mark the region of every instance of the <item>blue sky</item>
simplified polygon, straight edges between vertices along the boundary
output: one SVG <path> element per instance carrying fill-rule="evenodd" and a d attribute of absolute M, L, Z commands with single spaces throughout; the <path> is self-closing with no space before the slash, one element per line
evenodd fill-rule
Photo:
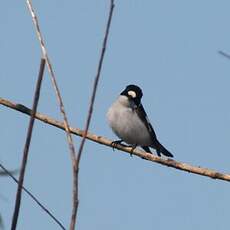
<path fill-rule="evenodd" d="M 100 80 L 90 132 L 113 139 L 117 139 L 106 123 L 105 115 L 109 106 L 125 86 L 131 83 L 138 84 L 144 91 L 143 103 L 160 141 L 174 154 L 176 160 L 199 166 L 211 168 L 228 173 L 230 169 L 229 141 L 230 127 L 229 87 L 230 83 L 230 61 L 217 53 L 220 49 L 230 54 L 229 1 L 181 1 L 155 1 L 128 0 L 116 1 L 110 36 Z M 87 140 L 80 167 L 80 203 L 78 217 L 80 230 L 97 229 L 105 230 L 140 229 L 155 229 L 162 230 L 170 228 L 180 230 L 229 229 L 229 196 L 230 188 L 228 182 L 214 180 L 168 168 L 123 153 Z M 107 18 L 109 4 L 109 0 L 85 1 L 34 1 L 33 4 L 38 16 L 47 47 L 57 78 L 71 126 L 83 129 L 93 80 L 95 75 Z M 25 1 L 3 1 L 1 5 L 0 24 L 1 24 L 0 51 L 1 66 L 0 71 L 0 96 L 31 107 L 41 54 L 40 49 Z M 71 166 L 65 132 L 36 121 L 34 129 L 25 181 L 25 186 L 29 189 L 68 227 L 71 213 Z M 19 168 L 28 124 L 28 117 L 0 105 L 1 119 L 1 145 L 0 162 L 10 169 Z M 58 229 L 57 225 L 27 196 L 23 196 L 18 229 Z M 9 229 L 14 206 L 16 186 L 10 178 L 0 178 L 0 212 L 4 220 L 6 229 Z M 38 111 L 58 119 L 61 117 L 49 76 L 46 70 L 42 88 Z M 75 145 L 78 150 L 80 138 L 74 137 Z"/>

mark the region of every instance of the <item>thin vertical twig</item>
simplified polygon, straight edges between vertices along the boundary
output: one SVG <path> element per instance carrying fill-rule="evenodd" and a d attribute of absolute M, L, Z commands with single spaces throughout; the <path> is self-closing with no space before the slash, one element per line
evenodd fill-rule
<path fill-rule="evenodd" d="M 36 34 L 39 41 L 39 42 L 44 59 L 45 58 L 48 70 L 49 71 L 53 87 L 55 91 L 61 114 L 63 115 L 64 124 L 67 138 L 68 144 L 70 150 L 70 154 L 72 166 L 72 212 L 71 216 L 75 215 L 74 213 L 76 208 L 74 206 L 76 202 L 77 198 L 76 183 L 77 179 L 76 178 L 76 159 L 75 148 L 73 142 L 66 113 L 64 108 L 64 104 L 62 100 L 61 95 L 52 66 L 48 54 L 42 34 L 40 28 L 39 24 L 38 19 L 33 8 L 31 0 L 26 0 L 27 6 L 31 15 L 33 23 L 35 27 Z"/>
<path fill-rule="evenodd" d="M 56 94 L 59 104 L 62 115 L 63 114 L 65 130 L 66 130 L 67 136 L 68 141 L 71 154 L 72 163 L 73 177 L 73 184 L 72 211 L 70 227 L 71 230 L 75 229 L 77 213 L 79 201 L 78 200 L 78 179 L 79 165 L 83 148 L 85 141 L 86 136 L 89 126 L 93 110 L 93 106 L 96 94 L 96 91 L 99 79 L 103 61 L 105 51 L 111 22 L 114 5 L 114 0 L 111 0 L 109 17 L 108 20 L 102 49 L 97 72 L 94 83 L 94 87 L 92 95 L 87 119 L 85 129 L 85 133 L 82 140 L 77 157 L 76 159 L 75 151 L 69 126 L 63 103 L 61 97 L 60 92 L 58 88 L 56 80 L 52 66 L 48 56 L 43 37 L 42 36 L 37 18 L 31 2 L 30 0 L 27 0 L 27 5 L 32 17 L 33 22 L 35 27 L 37 36 L 40 43 L 41 49 L 46 62 Z"/>
<path fill-rule="evenodd" d="M 20 171 L 18 184 L 16 196 L 14 212 L 12 220 L 11 229 L 11 230 L 15 230 L 16 229 L 19 212 L 20 209 L 21 199 L 22 186 L 23 184 L 26 167 L 29 151 L 30 143 L 31 141 L 33 128 L 35 117 L 36 112 L 40 94 L 40 90 L 45 66 L 45 59 L 41 59 L 39 73 L 36 85 L 35 93 L 34 95 L 32 111 L 29 123 L 26 140 L 24 148 L 22 161 Z"/>
<path fill-rule="evenodd" d="M 103 62 L 106 49 L 109 32 L 112 18 L 113 12 L 115 6 L 114 4 L 114 0 L 110 0 L 110 9 L 106 27 L 102 48 L 97 70 L 96 76 L 94 80 L 93 89 L 91 97 L 89 106 L 88 113 L 85 126 L 83 135 L 79 149 L 77 156 L 76 165 L 76 170 L 77 178 L 76 185 L 77 191 L 76 210 L 75 215 L 72 216 L 71 221 L 70 229 L 74 229 L 77 217 L 77 213 L 79 202 L 78 196 L 79 184 L 79 166 L 83 150 L 84 145 L 89 127 L 93 111 L 97 88 L 101 72 Z"/>
<path fill-rule="evenodd" d="M 62 223 L 52 214 L 50 210 L 43 205 L 30 191 L 23 186 L 22 185 L 22 190 L 36 202 L 38 206 L 40 206 L 42 210 L 46 212 L 59 226 L 61 229 L 66 230 L 66 229 Z M 13 173 L 17 171 L 13 170 L 15 171 L 10 171 L 0 163 L 0 167 L 1 167 L 4 173 L 4 175 L 6 175 L 12 178 L 14 182 L 15 181 L 18 184 L 19 183 L 17 179 L 13 176 Z"/>
<path fill-rule="evenodd" d="M 59 104 L 60 110 L 63 116 L 64 121 L 65 129 L 67 133 L 67 139 L 68 141 L 71 154 L 72 161 L 74 162 L 75 160 L 75 149 L 73 143 L 72 137 L 70 133 L 68 121 L 67 116 L 65 112 L 64 105 L 62 100 L 60 91 L 58 86 L 57 83 L 53 68 L 52 67 L 51 62 L 48 55 L 47 48 L 46 50 L 44 39 L 43 39 L 39 24 L 37 17 L 34 10 L 32 6 L 32 2 L 30 0 L 26 0 L 29 11 L 31 14 L 32 20 L 35 27 L 36 33 L 39 41 L 43 56 L 46 61 L 46 63 L 48 70 L 49 71 L 52 83 L 53 86 L 56 94 L 57 100 Z"/>

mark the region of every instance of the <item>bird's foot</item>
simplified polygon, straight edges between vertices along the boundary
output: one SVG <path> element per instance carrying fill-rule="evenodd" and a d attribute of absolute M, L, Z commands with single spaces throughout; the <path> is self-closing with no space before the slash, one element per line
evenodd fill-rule
<path fill-rule="evenodd" d="M 133 147 L 131 149 L 130 155 L 132 158 L 133 152 L 137 146 L 138 145 L 132 145 L 128 147 Z"/>
<path fill-rule="evenodd" d="M 122 140 L 116 140 L 118 141 L 113 141 L 111 144 L 111 145 L 114 151 L 115 146 L 116 148 L 117 146 L 117 145 L 122 143 L 124 141 Z"/>
<path fill-rule="evenodd" d="M 142 147 L 145 151 L 146 152 L 152 154 L 152 153 L 149 147 L 147 146 L 142 146 Z M 145 157 L 141 157 L 143 159 L 147 159 Z"/>

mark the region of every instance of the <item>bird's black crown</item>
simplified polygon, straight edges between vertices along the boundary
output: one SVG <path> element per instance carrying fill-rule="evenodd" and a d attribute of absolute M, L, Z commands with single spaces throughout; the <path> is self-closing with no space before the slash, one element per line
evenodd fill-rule
<path fill-rule="evenodd" d="M 126 89 L 122 91 L 121 94 L 122 95 L 126 96 L 135 101 L 136 104 L 139 105 L 142 97 L 143 95 L 141 88 L 136 85 L 129 85 L 125 88 Z"/>
<path fill-rule="evenodd" d="M 143 94 L 141 88 L 136 85 L 128 85 L 125 89 L 125 90 L 121 92 L 121 95 L 131 96 L 132 92 L 131 94 L 129 93 L 133 91 L 136 95 L 135 97 L 140 98 L 142 98 Z"/>

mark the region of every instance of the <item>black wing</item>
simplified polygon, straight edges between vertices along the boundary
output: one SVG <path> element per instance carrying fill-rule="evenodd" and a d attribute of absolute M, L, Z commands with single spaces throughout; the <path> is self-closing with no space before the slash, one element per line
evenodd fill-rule
<path fill-rule="evenodd" d="M 140 106 L 137 106 L 135 110 L 140 119 L 143 121 L 146 127 L 149 131 L 154 142 L 158 139 L 157 138 L 154 130 L 150 122 L 142 104 L 138 105 Z"/>
<path fill-rule="evenodd" d="M 161 154 L 162 152 L 165 156 L 172 157 L 174 156 L 158 141 L 154 130 L 150 122 L 142 104 L 138 105 L 135 110 L 140 119 L 143 121 L 146 127 L 149 131 L 150 132 L 153 143 L 153 145 L 156 149 L 158 156 L 161 156 L 160 152 Z M 143 146 L 142 147 L 143 149 L 148 152 L 152 152 L 149 149 L 149 147 Z"/>

